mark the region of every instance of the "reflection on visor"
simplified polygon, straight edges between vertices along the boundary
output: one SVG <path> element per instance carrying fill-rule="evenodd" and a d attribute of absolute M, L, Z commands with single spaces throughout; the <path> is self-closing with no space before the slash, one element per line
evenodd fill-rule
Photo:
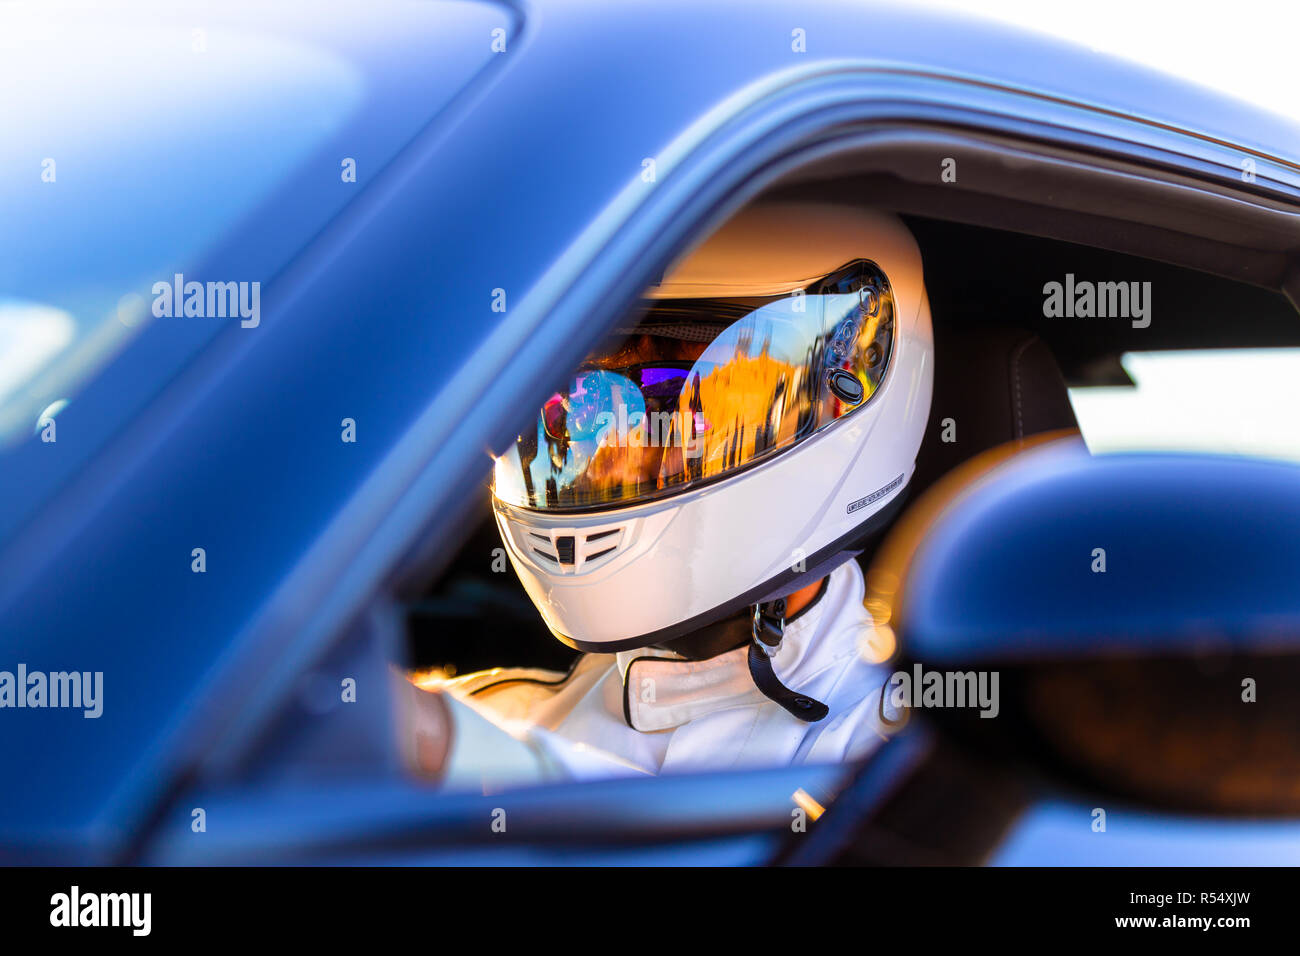
<path fill-rule="evenodd" d="M 592 437 L 602 420 L 601 415 L 617 415 L 620 405 L 632 403 L 640 413 L 664 411 L 675 407 L 692 367 L 691 363 L 634 365 L 614 372 L 602 370 L 579 371 L 566 394 L 555 393 L 542 407 L 542 420 L 546 433 L 552 440 L 561 441 L 567 433 L 571 439 L 583 440 Z M 639 391 L 641 398 L 640 404 L 627 388 L 629 383 Z"/>
<path fill-rule="evenodd" d="M 544 510 L 580 509 L 648 500 L 729 475 L 794 444 L 869 402 L 887 370 L 894 334 L 894 303 L 887 279 L 874 264 L 859 259 L 801 293 L 766 299 L 706 299 L 656 303 L 629 334 L 589 357 L 565 390 L 547 398 L 535 423 L 496 464 L 495 493 L 506 503 Z M 701 329 L 722 331 L 700 336 Z"/>

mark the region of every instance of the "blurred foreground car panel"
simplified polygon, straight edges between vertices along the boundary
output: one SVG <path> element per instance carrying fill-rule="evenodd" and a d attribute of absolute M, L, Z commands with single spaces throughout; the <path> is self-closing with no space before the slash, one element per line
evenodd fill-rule
<path fill-rule="evenodd" d="M 1300 821 L 1230 820 L 1169 815 L 1129 808 L 1114 808 L 1107 812 L 1104 833 L 1092 829 L 1094 807 L 1062 799 L 1035 804 L 1017 823 L 989 862 L 995 866 L 1300 866 Z"/>

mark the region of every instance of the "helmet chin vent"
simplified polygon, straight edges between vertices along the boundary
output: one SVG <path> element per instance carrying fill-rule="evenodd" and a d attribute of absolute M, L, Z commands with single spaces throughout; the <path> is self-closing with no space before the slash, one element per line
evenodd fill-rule
<path fill-rule="evenodd" d="M 597 527 L 592 529 L 559 528 L 540 530 L 512 518 L 506 520 L 516 542 L 526 547 L 521 548 L 539 568 L 551 574 L 580 574 L 599 568 L 615 557 L 622 549 L 627 540 L 627 525 Z"/>

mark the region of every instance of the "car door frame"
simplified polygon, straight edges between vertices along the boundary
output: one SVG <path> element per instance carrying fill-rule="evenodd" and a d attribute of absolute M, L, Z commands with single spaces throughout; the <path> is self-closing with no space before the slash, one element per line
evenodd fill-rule
<path fill-rule="evenodd" d="M 516 425 L 514 410 L 539 395 L 549 369 L 571 365 L 680 251 L 791 170 L 840 151 L 857 150 L 903 135 L 996 136 L 1034 146 L 1050 145 L 1094 160 L 1100 170 L 1110 161 L 1149 163 L 1152 177 L 1203 181 L 1239 194 L 1300 205 L 1300 170 L 1282 158 L 1257 155 L 1256 181 L 1247 190 L 1239 177 L 1239 157 L 1251 153 L 1188 131 L 965 78 L 889 67 L 825 64 L 764 78 L 708 112 L 661 153 L 653 185 L 634 178 L 528 291 L 431 404 L 280 586 L 250 630 L 254 634 L 283 626 L 286 608 L 292 608 L 296 635 L 291 648 L 245 693 L 236 695 L 211 713 L 222 728 L 202 762 L 203 777 L 218 779 L 239 767 L 304 667 L 374 606 L 388 604 L 414 565 L 427 572 L 438 567 L 432 546 L 447 554 L 459 504 L 482 487 L 486 447 L 501 447 Z"/>

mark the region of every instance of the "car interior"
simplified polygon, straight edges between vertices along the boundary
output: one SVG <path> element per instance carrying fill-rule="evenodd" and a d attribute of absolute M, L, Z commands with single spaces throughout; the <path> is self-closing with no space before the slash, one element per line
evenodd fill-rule
<path fill-rule="evenodd" d="M 1058 240 L 910 215 L 904 217 L 921 247 L 935 331 L 935 396 L 911 494 L 913 498 L 963 461 L 1003 443 L 1046 432 L 1078 428 L 1067 389 L 1095 386 L 1133 386 L 1119 360 L 1124 351 L 1188 348 L 1262 348 L 1300 345 L 1293 308 L 1283 295 L 1256 286 L 1154 260 Z M 576 653 L 553 639 L 505 562 L 486 488 L 477 499 L 472 531 L 446 571 L 406 604 L 409 668 L 461 674 L 496 666 L 524 666 L 566 670 Z M 1114 319 L 1053 319 L 1043 317 L 1043 284 L 1069 274 L 1151 282 L 1160 319 L 1144 330 Z M 944 419 L 959 422 L 959 441 L 942 441 Z M 858 559 L 867 567 L 873 557 L 869 551 Z"/>
<path fill-rule="evenodd" d="M 963 462 L 1006 443 L 1079 428 L 1070 390 L 1134 386 L 1120 359 L 1126 353 L 1192 349 L 1262 349 L 1300 346 L 1295 300 L 1300 283 L 1289 265 L 1297 249 L 1295 217 L 1249 183 L 1237 192 L 1093 156 L 1086 162 L 1048 149 L 972 138 L 902 138 L 884 145 L 843 150 L 801 166 L 765 187 L 764 197 L 873 205 L 900 214 L 920 245 L 934 326 L 936 375 L 934 399 L 909 503 Z M 463 546 L 409 577 L 402 592 L 406 639 L 400 664 L 410 673 L 462 674 L 499 665 L 567 670 L 578 654 L 552 638 L 509 567 L 493 520 L 486 484 L 465 514 Z M 1024 781 L 950 741 L 932 747 L 931 757 L 872 814 L 872 839 L 844 836 L 856 850 L 832 858 L 862 862 L 979 862 L 1025 804 Z M 1071 275 L 1098 281 L 1150 282 L 1153 320 L 1144 328 L 1122 318 L 1062 318 L 1045 315 L 1044 286 Z M 957 181 L 940 181 L 941 157 L 956 155 Z M 934 794 L 963 792 L 961 804 L 933 805 Z M 945 423 L 956 422 L 959 440 L 944 440 Z M 870 549 L 858 558 L 867 570 L 875 557 Z"/>

